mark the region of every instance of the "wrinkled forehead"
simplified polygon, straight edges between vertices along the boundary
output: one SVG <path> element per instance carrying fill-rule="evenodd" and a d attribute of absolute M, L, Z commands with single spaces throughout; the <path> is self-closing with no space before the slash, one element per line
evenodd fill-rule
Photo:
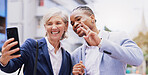
<path fill-rule="evenodd" d="M 57 16 L 52 16 L 48 19 L 46 23 L 50 22 L 51 21 L 60 21 L 64 22 L 64 21 L 61 16 L 59 16 L 55 15 Z"/>

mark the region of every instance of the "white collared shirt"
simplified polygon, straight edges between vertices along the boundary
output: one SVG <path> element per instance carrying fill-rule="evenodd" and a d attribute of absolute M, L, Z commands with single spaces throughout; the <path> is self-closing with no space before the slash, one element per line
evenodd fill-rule
<path fill-rule="evenodd" d="M 52 67 L 54 74 L 54 75 L 58 75 L 59 74 L 62 62 L 62 53 L 61 48 L 62 46 L 60 42 L 60 47 L 58 51 L 57 51 L 55 55 L 55 51 L 54 53 L 55 49 L 49 42 L 47 37 L 45 37 L 47 44 L 49 55 L 50 55 L 50 59 Z"/>
<path fill-rule="evenodd" d="M 87 75 L 99 75 L 100 73 L 99 69 L 100 63 L 100 56 L 99 47 L 97 46 L 88 46 L 88 44 L 86 42 L 86 40 L 84 44 L 86 48 L 86 50 L 85 54 L 86 52 L 85 56 L 86 54 L 85 59 L 85 64 Z M 101 35 L 101 30 L 98 36 L 101 37 L 102 33 Z"/>

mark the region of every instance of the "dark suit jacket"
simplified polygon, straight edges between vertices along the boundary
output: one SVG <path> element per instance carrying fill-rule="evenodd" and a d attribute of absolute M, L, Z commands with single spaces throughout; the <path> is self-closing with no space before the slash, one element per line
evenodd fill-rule
<path fill-rule="evenodd" d="M 5 72 L 10 73 L 14 72 L 24 64 L 24 70 L 23 68 L 24 75 L 33 75 L 33 71 L 35 58 L 36 48 L 36 44 L 35 40 L 31 39 L 27 39 L 29 40 L 26 40 L 24 44 L 22 45 L 20 49 L 21 49 L 21 57 L 13 59 L 10 60 L 8 64 L 4 67 L 1 65 L 0 64 L 0 69 Z M 37 73 L 35 74 L 40 75 L 53 75 L 52 65 L 51 64 L 50 57 L 47 46 L 45 39 L 46 38 L 41 38 L 43 39 L 38 40 L 39 48 L 38 60 L 37 65 Z M 72 70 L 72 68 L 71 57 L 69 53 L 63 49 L 62 50 L 62 62 L 61 66 L 58 67 L 62 67 L 60 69 L 59 75 L 70 75 Z"/>

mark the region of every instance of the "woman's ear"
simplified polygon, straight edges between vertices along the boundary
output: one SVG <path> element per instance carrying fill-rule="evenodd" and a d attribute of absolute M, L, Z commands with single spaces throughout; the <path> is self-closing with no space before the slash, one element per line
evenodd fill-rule
<path fill-rule="evenodd" d="M 64 31 L 66 32 L 68 28 L 68 20 L 67 23 L 66 22 Z"/>
<path fill-rule="evenodd" d="M 46 25 L 44 23 L 44 27 L 46 31 Z"/>
<path fill-rule="evenodd" d="M 44 27 L 46 32 L 45 36 L 47 36 L 47 30 L 45 25 L 44 23 Z"/>
<path fill-rule="evenodd" d="M 45 23 L 44 26 L 45 28 Z"/>

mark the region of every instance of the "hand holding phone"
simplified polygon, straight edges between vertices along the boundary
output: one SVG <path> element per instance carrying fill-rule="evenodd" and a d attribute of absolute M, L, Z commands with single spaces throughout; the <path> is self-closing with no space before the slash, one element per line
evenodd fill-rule
<path fill-rule="evenodd" d="M 14 38 L 14 41 L 11 42 L 13 42 L 17 41 L 18 43 L 18 44 L 10 48 L 12 49 L 9 50 L 17 49 L 15 48 L 20 48 L 19 42 L 18 29 L 16 27 L 13 27 L 5 29 L 7 30 L 7 39 Z M 17 52 L 12 54 L 13 55 L 19 55 L 20 54 L 20 50 L 18 51 Z"/>
<path fill-rule="evenodd" d="M 3 65 L 1 66 L 6 66 L 10 60 L 10 59 L 17 58 L 21 56 L 20 53 L 20 51 L 19 46 L 20 48 L 19 42 L 18 31 L 16 27 L 12 27 L 14 28 L 7 28 L 7 37 L 8 41 L 7 39 L 2 47 L 2 54 L 0 58 L 0 63 Z"/>
<path fill-rule="evenodd" d="M 10 60 L 10 59 L 17 58 L 21 56 L 20 54 L 18 55 L 11 55 L 19 51 L 19 48 L 18 48 L 11 50 L 10 49 L 14 46 L 18 44 L 18 42 L 17 41 L 13 42 L 11 41 L 14 41 L 14 38 L 12 38 L 7 40 L 6 40 L 3 46 L 2 47 L 2 54 L 0 58 L 0 64 L 1 62 L 2 66 L 6 66 Z"/>

